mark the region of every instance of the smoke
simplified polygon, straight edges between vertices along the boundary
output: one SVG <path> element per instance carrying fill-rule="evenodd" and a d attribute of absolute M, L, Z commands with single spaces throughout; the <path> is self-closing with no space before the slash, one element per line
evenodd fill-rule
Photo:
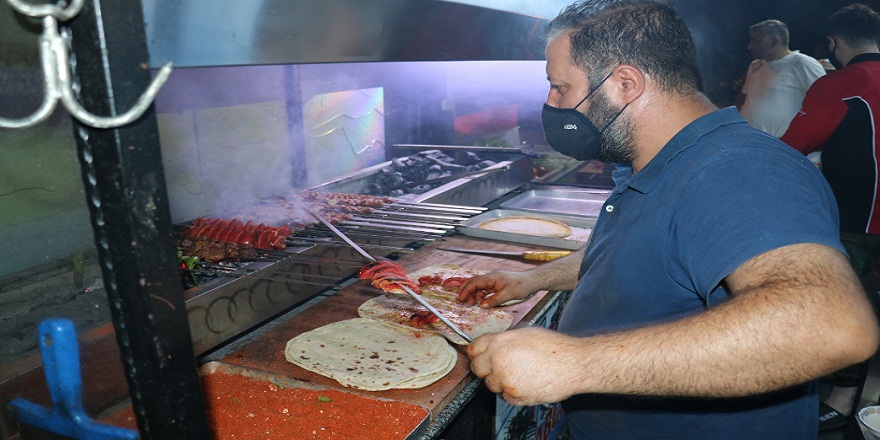
<path fill-rule="evenodd" d="M 392 143 L 451 144 L 463 139 L 454 129 L 456 117 L 501 109 L 519 108 L 517 120 L 525 137 L 543 140 L 540 127 L 540 109 L 548 91 L 543 61 L 473 62 L 407 62 L 207 67 L 176 70 L 155 101 L 173 221 L 182 222 L 199 217 L 242 212 L 266 199 L 282 196 L 363 170 L 393 157 Z"/>

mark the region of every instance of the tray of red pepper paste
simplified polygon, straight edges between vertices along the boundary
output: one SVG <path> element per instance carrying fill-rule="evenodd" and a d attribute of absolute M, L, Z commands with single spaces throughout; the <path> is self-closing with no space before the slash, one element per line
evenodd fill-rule
<path fill-rule="evenodd" d="M 267 438 L 290 439 L 339 439 L 350 440 L 354 438 L 387 439 L 415 439 L 423 434 L 430 420 L 430 411 L 424 406 L 320 387 L 290 378 L 219 362 L 211 362 L 202 366 L 199 371 L 204 393 L 209 424 L 217 440 Z"/>

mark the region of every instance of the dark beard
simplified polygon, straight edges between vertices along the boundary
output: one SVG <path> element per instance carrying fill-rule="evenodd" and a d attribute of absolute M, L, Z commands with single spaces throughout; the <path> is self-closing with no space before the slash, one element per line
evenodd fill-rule
<path fill-rule="evenodd" d="M 602 142 L 598 159 L 603 162 L 629 163 L 633 161 L 635 153 L 633 138 L 632 120 L 621 113 L 623 108 L 612 108 L 604 92 L 597 92 L 592 98 L 586 115 L 600 130 L 604 129 L 602 136 Z"/>

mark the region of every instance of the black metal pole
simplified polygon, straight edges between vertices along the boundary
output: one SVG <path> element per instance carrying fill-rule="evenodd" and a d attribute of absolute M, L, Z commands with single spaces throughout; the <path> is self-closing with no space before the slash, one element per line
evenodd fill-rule
<path fill-rule="evenodd" d="M 211 435 L 208 427 L 183 297 L 183 289 L 179 281 L 155 114 L 152 108 L 143 117 L 129 125 L 114 129 L 97 129 L 75 123 L 74 132 L 79 151 L 88 202 L 106 289 L 133 405 L 142 439 L 210 439 Z M 83 12 L 62 27 L 70 35 L 74 90 L 87 110 L 101 116 L 117 115 L 128 110 L 151 82 L 141 0 L 87 0 Z"/>

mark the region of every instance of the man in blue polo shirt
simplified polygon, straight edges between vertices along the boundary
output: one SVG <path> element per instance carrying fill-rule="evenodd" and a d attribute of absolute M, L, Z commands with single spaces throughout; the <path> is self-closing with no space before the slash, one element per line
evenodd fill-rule
<path fill-rule="evenodd" d="M 620 164 L 615 174 L 616 189 L 605 203 L 586 251 L 524 272 L 497 272 L 470 279 L 459 289 L 459 301 L 489 307 L 542 290 L 573 290 L 556 332 L 536 327 L 478 337 L 468 348 L 472 371 L 509 402 L 526 405 L 562 401 L 574 439 L 808 439 L 817 437 L 817 396 L 815 378 L 869 357 L 879 345 L 877 322 L 840 245 L 834 197 L 818 170 L 804 157 L 770 136 L 749 127 L 733 108 L 718 110 L 702 93 L 693 42 L 684 22 L 669 5 L 649 0 L 596 0 L 571 6 L 548 25 L 547 68 L 550 90 L 542 117 L 549 146 L 578 159 L 596 158 Z M 848 316 L 846 323 L 829 318 Z"/>

